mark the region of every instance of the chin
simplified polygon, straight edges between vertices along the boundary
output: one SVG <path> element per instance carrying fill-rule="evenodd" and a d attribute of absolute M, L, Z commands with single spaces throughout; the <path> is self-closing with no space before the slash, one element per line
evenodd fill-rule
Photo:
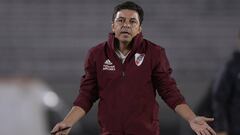
<path fill-rule="evenodd" d="M 131 42 L 131 40 L 121 40 L 119 41 L 125 44 L 127 44 Z"/>
<path fill-rule="evenodd" d="M 127 43 L 131 42 L 132 38 L 123 38 L 119 40 L 123 43 Z"/>

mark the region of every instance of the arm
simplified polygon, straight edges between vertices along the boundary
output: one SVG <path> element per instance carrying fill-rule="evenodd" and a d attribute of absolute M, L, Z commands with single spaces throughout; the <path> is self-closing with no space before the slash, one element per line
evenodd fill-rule
<path fill-rule="evenodd" d="M 210 118 L 200 117 L 195 115 L 194 113 L 186 103 L 183 96 L 181 94 L 179 89 L 177 88 L 175 80 L 171 77 L 171 73 L 172 71 L 165 53 L 164 49 L 162 49 L 160 53 L 157 53 L 161 55 L 155 58 L 159 58 L 155 65 L 156 65 L 154 69 L 153 68 L 153 73 L 152 77 L 154 86 L 157 89 L 158 93 L 162 98 L 168 105 L 168 106 L 174 110 L 184 119 L 189 122 L 190 126 L 197 135 L 209 135 L 213 134 L 214 135 L 216 134 L 212 129 L 206 122 L 208 121 L 212 121 L 214 119 Z"/>
<path fill-rule="evenodd" d="M 196 115 L 190 108 L 187 104 L 179 104 L 181 105 L 177 105 L 175 109 L 175 112 L 180 115 L 183 119 L 189 122 L 193 119 L 197 117 Z"/>
<path fill-rule="evenodd" d="M 153 63 L 152 80 L 154 88 L 156 89 L 159 95 L 170 108 L 174 110 L 177 105 L 180 104 L 184 104 L 186 103 L 184 98 L 181 94 L 179 89 L 178 89 L 176 85 L 176 81 L 171 76 L 172 70 L 170 67 L 165 51 L 162 47 L 161 49 L 157 50 L 159 51 L 155 54 L 154 58 Z"/>
<path fill-rule="evenodd" d="M 68 134 L 70 131 L 72 126 L 86 114 L 84 110 L 80 107 L 76 106 L 73 106 L 72 108 L 64 119 L 64 120 L 60 122 L 57 124 L 56 125 L 52 130 L 51 133 L 58 131 L 67 127 L 71 127 L 70 128 L 61 132 L 56 133 L 55 135 L 60 135 L 58 134 L 63 133 Z"/>
<path fill-rule="evenodd" d="M 201 116 L 196 116 L 195 114 L 190 108 L 187 104 L 179 104 L 181 105 L 177 105 L 175 109 L 176 113 L 178 113 L 183 119 L 187 121 L 194 132 L 198 135 L 216 135 L 215 131 L 206 123 L 215 120 L 212 118 L 208 118 Z"/>
<path fill-rule="evenodd" d="M 96 70 L 95 61 L 93 55 L 92 49 L 91 49 L 88 54 L 88 56 L 85 62 L 84 68 L 85 70 L 85 75 L 82 76 L 79 93 L 78 97 L 75 100 L 73 104 L 74 105 L 70 111 L 64 119 L 64 120 L 56 125 L 51 132 L 51 133 L 54 132 L 61 130 L 67 127 L 71 127 L 70 128 L 57 133 L 54 135 L 67 134 L 70 132 L 72 126 L 86 114 L 91 108 L 93 104 L 98 98 L 98 90 L 97 83 Z"/>
<path fill-rule="evenodd" d="M 86 113 L 81 107 L 77 106 L 73 106 L 72 108 L 64 119 L 63 122 L 67 124 L 68 125 L 72 126 L 73 125 L 85 115 Z"/>

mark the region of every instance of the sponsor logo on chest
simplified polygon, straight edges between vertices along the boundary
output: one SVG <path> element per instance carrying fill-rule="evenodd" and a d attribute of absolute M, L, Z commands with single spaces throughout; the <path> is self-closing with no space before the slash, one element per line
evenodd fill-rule
<path fill-rule="evenodd" d="M 113 65 L 113 63 L 108 59 L 104 62 L 103 66 L 103 70 L 115 71 L 115 65 Z"/>

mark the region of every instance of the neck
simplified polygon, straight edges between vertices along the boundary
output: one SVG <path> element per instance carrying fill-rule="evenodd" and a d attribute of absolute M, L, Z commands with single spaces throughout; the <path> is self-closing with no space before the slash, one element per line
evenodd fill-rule
<path fill-rule="evenodd" d="M 120 52 L 124 55 L 128 55 L 127 54 L 130 50 L 129 43 L 125 43 L 119 42 L 119 48 Z"/>

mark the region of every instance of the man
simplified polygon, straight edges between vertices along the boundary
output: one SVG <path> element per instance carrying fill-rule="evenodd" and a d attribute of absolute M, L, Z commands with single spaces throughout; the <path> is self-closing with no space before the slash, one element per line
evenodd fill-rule
<path fill-rule="evenodd" d="M 240 29 L 238 35 L 239 42 L 238 49 L 233 53 L 233 57 L 228 61 L 221 74 L 221 75 L 215 83 L 214 85 L 213 92 L 213 115 L 216 119 L 215 123 L 214 121 L 214 126 L 216 130 L 218 135 L 240 135 L 240 114 L 239 116 L 240 108 Z"/>
<path fill-rule="evenodd" d="M 192 129 L 199 135 L 206 135 L 215 134 L 211 127 L 208 126 L 207 121 L 212 121 L 212 118 L 199 117 L 194 114 L 187 104 L 177 88 L 174 80 L 170 77 L 171 71 L 165 52 L 163 48 L 143 38 L 141 31 L 142 31 L 143 11 L 141 7 L 132 2 L 128 1 L 116 6 L 112 18 L 112 33 L 110 33 L 108 41 L 100 44 L 90 50 L 85 65 L 85 74 L 82 79 L 80 89 L 80 93 L 75 101 L 72 109 L 62 122 L 59 123 L 53 128 L 52 133 L 63 129 L 67 127 L 71 127 L 89 111 L 93 103 L 98 99 L 99 99 L 98 119 L 101 130 L 101 135 L 159 135 L 158 105 L 155 99 L 157 92 L 167 104 L 189 123 Z M 57 133 L 55 135 L 68 134 L 71 128 Z"/>

